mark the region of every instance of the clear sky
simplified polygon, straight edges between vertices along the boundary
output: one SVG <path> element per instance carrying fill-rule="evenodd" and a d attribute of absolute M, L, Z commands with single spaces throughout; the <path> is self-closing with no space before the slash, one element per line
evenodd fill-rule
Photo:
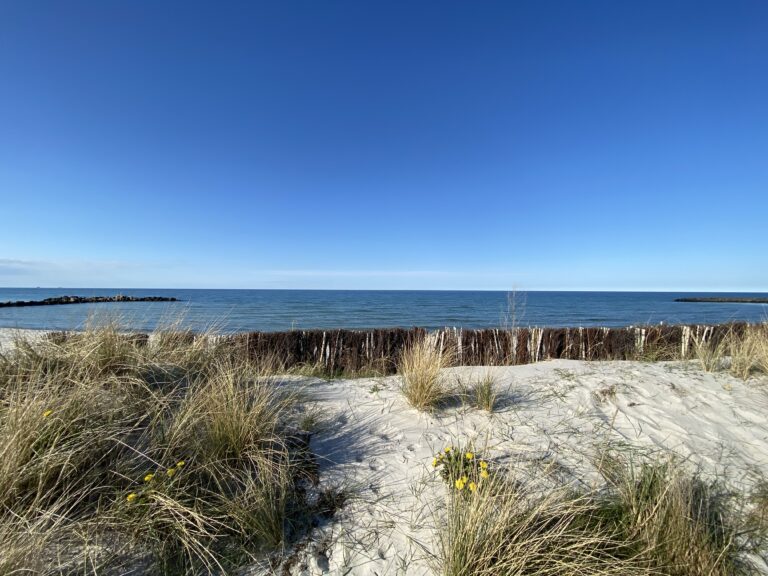
<path fill-rule="evenodd" d="M 768 290 L 768 1 L 744 1 L 412 1 L 142 2 L 5 0 L 0 3 L 0 286 L 459 289 Z"/>

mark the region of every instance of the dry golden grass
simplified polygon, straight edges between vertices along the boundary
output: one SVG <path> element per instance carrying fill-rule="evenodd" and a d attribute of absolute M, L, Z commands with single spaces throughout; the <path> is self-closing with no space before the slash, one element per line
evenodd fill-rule
<path fill-rule="evenodd" d="M 733 375 L 743 379 L 747 378 L 754 373 L 768 374 L 768 326 L 764 325 L 748 326 L 743 335 L 731 337 L 729 353 L 731 361 L 730 370 Z"/>
<path fill-rule="evenodd" d="M 401 390 L 406 399 L 411 405 L 420 410 L 432 410 L 439 406 L 454 394 L 454 390 L 446 378 L 441 374 L 442 370 L 452 364 L 454 356 L 451 350 L 443 350 L 438 343 L 427 337 L 416 342 L 401 353 L 398 369 L 402 379 Z"/>
<path fill-rule="evenodd" d="M 715 482 L 707 483 L 673 459 L 633 463 L 631 455 L 612 454 L 602 457 L 600 465 L 606 483 L 594 490 L 576 489 L 574 485 L 562 484 L 541 488 L 540 484 L 513 482 L 499 473 L 474 492 L 452 490 L 445 517 L 439 520 L 440 569 L 445 576 L 560 575 L 593 575 L 740 576 L 760 573 L 746 558 L 745 552 L 765 549 L 765 523 L 758 530 L 750 526 L 738 503 Z"/>
<path fill-rule="evenodd" d="M 623 555 L 620 543 L 609 527 L 599 521 L 595 504 L 590 498 L 573 493 L 565 488 L 553 489 L 539 495 L 527 493 L 518 486 L 503 479 L 495 479 L 480 490 L 453 494 L 439 534 L 441 570 L 445 576 L 565 575 L 588 574 L 596 576 L 645 574 Z"/>
<path fill-rule="evenodd" d="M 309 524 L 308 512 L 297 482 L 305 471 L 304 460 L 296 454 L 295 392 L 273 379 L 273 366 L 253 364 L 227 346 L 217 345 L 215 339 L 163 332 L 148 339 L 122 334 L 116 325 L 107 325 L 57 341 L 19 342 L 0 356 L 0 574 L 21 573 L 126 571 L 137 567 L 120 563 L 145 562 L 143 569 L 187 573 L 226 570 L 244 558 L 281 548 Z"/>
<path fill-rule="evenodd" d="M 727 366 L 732 375 L 745 380 L 755 373 L 768 374 L 768 325 L 760 324 L 745 327 L 743 331 L 730 330 L 724 337 L 716 341 L 696 341 L 694 347 L 695 353 L 704 370 L 710 372 L 719 370 Z"/>
<path fill-rule="evenodd" d="M 721 369 L 728 350 L 730 339 L 730 334 L 724 338 L 718 341 L 698 339 L 694 342 L 694 353 L 696 358 L 700 363 L 703 370 L 707 372 L 714 372 Z"/>

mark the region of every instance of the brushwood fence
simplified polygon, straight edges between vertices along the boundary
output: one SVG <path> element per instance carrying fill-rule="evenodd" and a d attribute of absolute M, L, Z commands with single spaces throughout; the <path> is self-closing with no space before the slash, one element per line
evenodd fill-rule
<path fill-rule="evenodd" d="M 416 340 L 427 337 L 443 350 L 453 350 L 458 365 L 479 365 L 500 366 L 532 363 L 548 359 L 603 360 L 656 359 L 675 359 L 692 357 L 697 343 L 718 342 L 731 332 L 742 334 L 747 324 L 726 324 L 722 325 L 667 325 L 617 328 L 519 328 L 514 330 L 449 328 L 428 332 L 422 328 L 362 330 L 314 330 L 271 333 L 255 332 L 228 337 L 237 340 L 251 360 L 275 356 L 288 367 L 299 365 L 319 366 L 330 372 L 356 372 L 368 370 L 394 374 L 401 351 Z"/>
<path fill-rule="evenodd" d="M 395 373 L 402 350 L 421 338 L 429 338 L 435 346 L 455 353 L 456 365 L 479 365 L 500 366 L 532 363 L 548 359 L 599 360 L 629 360 L 633 359 L 668 360 L 692 357 L 697 343 L 711 342 L 717 343 L 730 333 L 743 334 L 748 324 L 734 323 L 717 325 L 665 325 L 612 328 L 558 328 L 472 329 L 449 328 L 427 332 L 424 328 L 355 330 L 299 330 L 283 332 L 257 332 L 215 336 L 184 333 L 182 341 L 192 342 L 202 338 L 218 344 L 230 345 L 236 352 L 254 360 L 275 359 L 287 368 L 305 365 L 331 373 L 349 373 L 372 371 L 388 374 Z M 161 339 L 165 336 L 161 333 L 150 336 L 133 334 L 126 337 L 137 339 L 137 343 L 151 343 L 154 338 Z M 57 333 L 48 335 L 51 340 L 62 342 L 73 333 Z M 179 333 L 173 336 L 179 342 Z"/>

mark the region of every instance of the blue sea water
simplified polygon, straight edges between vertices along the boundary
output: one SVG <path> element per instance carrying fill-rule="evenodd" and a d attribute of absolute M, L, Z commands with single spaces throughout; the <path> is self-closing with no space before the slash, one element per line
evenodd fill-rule
<path fill-rule="evenodd" d="M 87 322 L 118 318 L 127 329 L 149 330 L 178 321 L 185 327 L 197 331 L 215 329 L 223 332 L 258 331 L 322 328 L 423 327 L 430 329 L 445 327 L 484 328 L 514 324 L 526 326 L 620 326 L 664 323 L 673 324 L 720 323 L 730 321 L 764 321 L 768 319 L 768 306 L 759 304 L 679 303 L 674 298 L 697 296 L 709 297 L 720 296 L 766 297 L 766 294 L 744 293 L 583 292 L 549 292 L 431 291 L 265 290 L 101 289 L 80 289 L 0 288 L 0 301 L 35 300 L 64 295 L 91 295 L 174 296 L 182 301 L 174 303 L 111 303 L 12 308 L 0 308 L 0 328 L 75 329 L 83 328 Z"/>

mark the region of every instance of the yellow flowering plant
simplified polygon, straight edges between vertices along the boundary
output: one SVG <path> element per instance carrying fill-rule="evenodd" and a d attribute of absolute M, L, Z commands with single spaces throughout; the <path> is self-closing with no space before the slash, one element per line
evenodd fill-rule
<path fill-rule="evenodd" d="M 161 490 L 164 484 L 168 484 L 168 481 L 172 481 L 185 465 L 185 461 L 180 460 L 173 466 L 166 468 L 164 474 L 160 470 L 146 473 L 141 480 L 140 485 L 127 494 L 125 499 L 128 504 L 137 504 L 145 500 L 144 498 L 153 490 Z"/>
<path fill-rule="evenodd" d="M 487 480 L 491 476 L 488 462 L 471 449 L 461 449 L 461 447 L 449 446 L 438 452 L 432 461 L 432 467 L 438 469 L 441 476 L 448 486 L 460 492 L 474 492 L 481 488 L 482 482 Z"/>

